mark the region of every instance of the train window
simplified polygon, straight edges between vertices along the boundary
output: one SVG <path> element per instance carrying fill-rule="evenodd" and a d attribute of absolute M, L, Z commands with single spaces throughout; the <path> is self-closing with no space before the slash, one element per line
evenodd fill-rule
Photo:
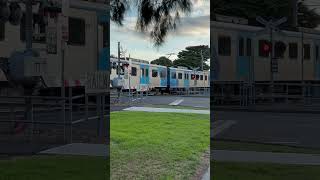
<path fill-rule="evenodd" d="M 189 74 L 186 74 L 185 72 L 184 77 L 187 81 L 189 78 Z"/>
<path fill-rule="evenodd" d="M 244 39 L 242 38 L 239 39 L 239 45 L 238 43 L 239 49 L 239 56 L 244 56 Z"/>
<path fill-rule="evenodd" d="M 289 43 L 289 58 L 292 59 L 297 59 L 298 57 L 298 44 L 296 43 Z"/>
<path fill-rule="evenodd" d="M 182 73 L 178 73 L 178 79 L 182 79 Z"/>
<path fill-rule="evenodd" d="M 193 73 L 191 76 L 191 80 L 194 80 L 195 79 L 195 75 Z"/>
<path fill-rule="evenodd" d="M 146 77 L 149 77 L 149 69 L 144 70 L 146 71 Z"/>
<path fill-rule="evenodd" d="M 5 23 L 4 22 L 0 22 L 0 41 L 3 41 L 5 38 Z"/>
<path fill-rule="evenodd" d="M 199 75 L 196 75 L 196 80 L 199 80 Z"/>
<path fill-rule="evenodd" d="M 73 45 L 85 45 L 85 21 L 84 19 L 69 17 L 69 37 L 68 44 Z"/>
<path fill-rule="evenodd" d="M 269 41 L 265 40 L 259 40 L 259 56 L 262 57 L 269 57 L 270 52 L 271 52 L 269 48 L 270 48 L 270 44 Z"/>
<path fill-rule="evenodd" d="M 203 75 L 200 75 L 200 80 L 203 80 Z"/>
<path fill-rule="evenodd" d="M 158 75 L 158 71 L 156 70 L 152 70 L 152 77 L 157 77 Z"/>
<path fill-rule="evenodd" d="M 222 56 L 230 56 L 231 54 L 231 38 L 228 36 L 219 36 L 218 41 L 218 54 Z"/>
<path fill-rule="evenodd" d="M 108 47 L 109 47 L 110 39 L 110 34 L 109 30 L 110 28 L 109 23 L 104 23 L 103 26 L 103 48 Z"/>
<path fill-rule="evenodd" d="M 207 75 L 205 75 L 205 79 L 207 82 L 208 78 Z"/>
<path fill-rule="evenodd" d="M 252 40 L 249 38 L 247 38 L 246 50 L 246 54 L 247 56 L 251 56 L 252 54 L 251 50 L 252 52 Z"/>
<path fill-rule="evenodd" d="M 145 75 L 145 73 L 144 68 L 141 68 L 141 77 L 144 77 Z"/>
<path fill-rule="evenodd" d="M 310 44 L 304 44 L 304 59 L 306 60 L 310 60 L 311 56 L 311 49 Z"/>
<path fill-rule="evenodd" d="M 171 78 L 174 79 L 176 79 L 176 73 L 174 72 L 171 73 Z"/>
<path fill-rule="evenodd" d="M 131 67 L 131 74 L 132 76 L 136 76 L 137 74 L 137 68 L 135 67 Z"/>
<path fill-rule="evenodd" d="M 42 43 L 46 43 L 46 36 L 44 35 L 46 32 L 46 26 L 42 19 L 40 15 L 36 14 L 33 14 L 33 24 L 34 34 L 37 34 L 41 36 L 33 36 L 33 42 Z M 20 39 L 23 43 L 26 39 L 26 20 L 25 13 L 23 13 L 22 16 L 20 26 Z"/>
<path fill-rule="evenodd" d="M 163 78 L 167 77 L 166 76 L 166 71 L 164 70 L 163 69 L 160 73 L 160 77 Z"/>

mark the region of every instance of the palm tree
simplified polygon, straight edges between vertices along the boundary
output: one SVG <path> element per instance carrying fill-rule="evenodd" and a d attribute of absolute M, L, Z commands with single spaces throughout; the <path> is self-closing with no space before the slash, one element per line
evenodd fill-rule
<path fill-rule="evenodd" d="M 176 29 L 180 19 L 181 14 L 184 13 L 186 14 L 190 12 L 192 7 L 192 3 L 191 0 L 137 0 L 133 1 L 127 0 L 110 0 L 111 10 L 111 20 L 122 26 L 123 24 L 125 14 L 128 10 L 130 6 L 137 7 L 137 11 L 138 17 L 136 24 L 136 28 L 137 30 L 145 33 L 149 33 L 151 38 L 156 46 L 159 46 L 163 44 L 168 33 L 169 32 Z"/>

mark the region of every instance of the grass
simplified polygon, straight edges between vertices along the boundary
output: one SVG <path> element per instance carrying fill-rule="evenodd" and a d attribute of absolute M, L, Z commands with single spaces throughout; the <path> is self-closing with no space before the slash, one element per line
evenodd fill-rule
<path fill-rule="evenodd" d="M 259 143 L 243 142 L 231 141 L 217 140 L 213 140 L 212 147 L 216 150 L 228 150 L 247 151 L 251 151 L 268 152 L 287 153 L 293 153 L 312 154 L 320 154 L 320 149 L 316 149 L 299 147 L 295 147 L 291 146 L 281 145 L 263 144 Z"/>
<path fill-rule="evenodd" d="M 249 163 L 227 162 L 212 162 L 213 165 L 211 169 L 211 179 L 214 180 L 320 180 L 320 166 L 313 166 L 291 165 L 272 164 L 262 163 Z"/>
<path fill-rule="evenodd" d="M 158 113 L 136 112 L 113 112 L 111 115 L 111 169 L 111 179 L 176 179 L 190 179 L 195 173 L 200 164 L 201 157 L 209 148 L 210 135 L 209 128 L 209 115 L 170 113 Z"/>
<path fill-rule="evenodd" d="M 0 180 L 59 180 L 89 180 L 87 179 L 103 180 L 107 179 L 108 175 L 108 164 L 106 159 L 102 157 L 73 156 L 33 156 L 31 157 L 20 157 L 12 159 L 0 160 Z"/>

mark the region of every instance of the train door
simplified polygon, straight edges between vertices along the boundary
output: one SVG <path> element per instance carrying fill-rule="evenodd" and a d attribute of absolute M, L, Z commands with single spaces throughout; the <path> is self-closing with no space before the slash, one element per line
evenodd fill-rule
<path fill-rule="evenodd" d="M 184 86 L 185 88 L 189 88 L 189 84 L 190 82 L 189 81 L 190 77 L 190 73 L 188 71 L 184 71 Z"/>
<path fill-rule="evenodd" d="M 149 66 L 147 65 L 142 64 L 141 66 L 140 64 L 140 72 L 141 70 L 140 77 L 140 82 L 141 90 L 145 90 L 147 89 L 150 82 Z"/>
<path fill-rule="evenodd" d="M 170 78 L 170 88 L 176 88 L 178 86 L 177 77 L 177 73 L 175 69 L 170 69 L 169 73 L 170 72 L 169 76 Z"/>
<path fill-rule="evenodd" d="M 237 75 L 237 79 L 240 80 L 248 81 L 250 77 L 250 63 L 252 44 L 252 40 L 249 35 L 244 34 L 240 34 L 238 37 L 237 42 L 237 46 L 238 52 L 236 57 Z"/>
<path fill-rule="evenodd" d="M 158 72 L 160 79 L 160 87 L 166 87 L 167 85 L 167 77 L 166 68 L 162 67 L 158 67 Z"/>

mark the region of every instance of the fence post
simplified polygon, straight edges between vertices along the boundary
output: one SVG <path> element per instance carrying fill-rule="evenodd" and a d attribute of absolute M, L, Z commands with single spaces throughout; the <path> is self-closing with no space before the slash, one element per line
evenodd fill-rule
<path fill-rule="evenodd" d="M 101 113 L 101 101 L 100 94 L 96 94 L 96 104 L 97 104 L 96 108 L 96 112 L 98 116 L 97 125 L 97 135 L 100 136 L 100 127 Z"/>
<path fill-rule="evenodd" d="M 31 97 L 27 97 L 25 100 L 26 106 L 26 116 L 27 122 L 31 122 L 31 129 L 30 142 L 34 141 L 33 140 L 34 126 L 33 110 L 32 100 Z"/>
<path fill-rule="evenodd" d="M 69 111 L 70 127 L 70 143 L 72 143 L 73 137 L 73 132 L 72 132 L 73 130 L 72 117 L 73 119 L 72 115 L 73 107 L 72 100 L 73 102 L 72 95 L 73 97 L 72 92 L 72 87 L 69 87 Z"/>

